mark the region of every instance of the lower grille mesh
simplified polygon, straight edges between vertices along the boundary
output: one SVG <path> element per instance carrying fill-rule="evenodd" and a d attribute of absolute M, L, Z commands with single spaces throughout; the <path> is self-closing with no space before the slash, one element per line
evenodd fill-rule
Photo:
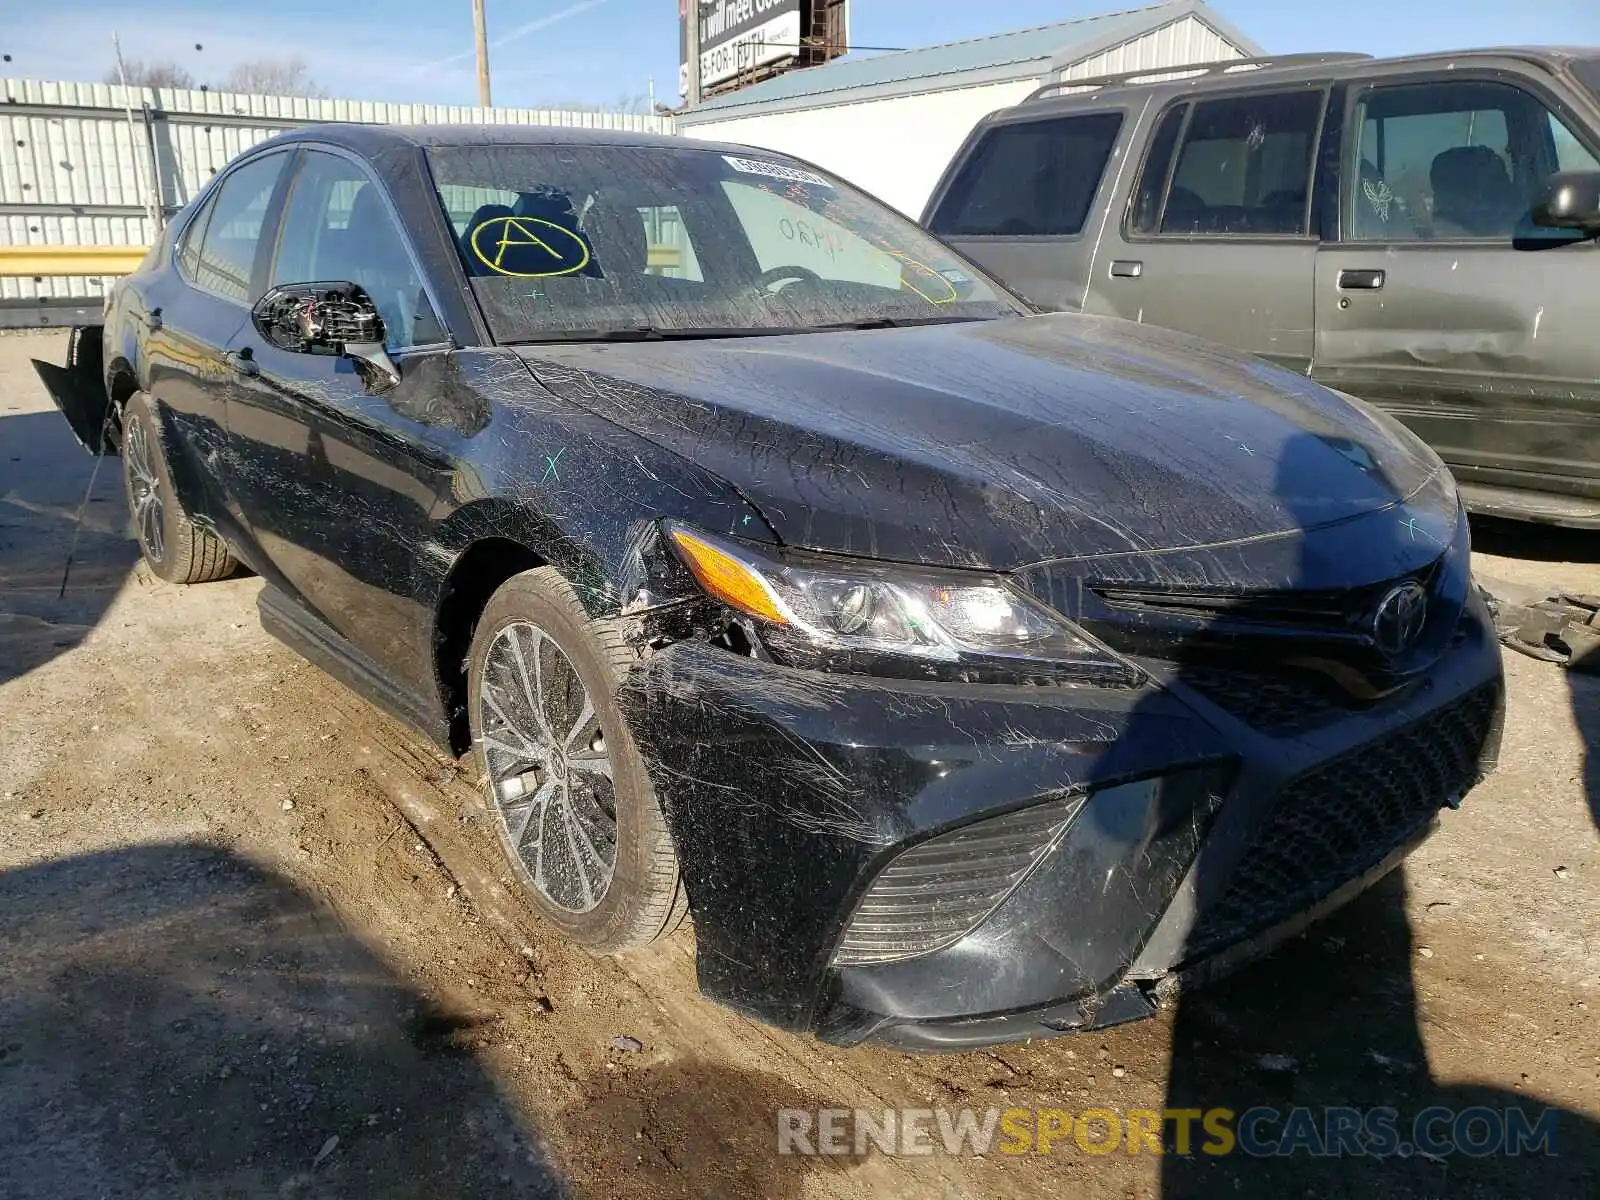
<path fill-rule="evenodd" d="M 1204 910 L 1190 937 L 1185 959 L 1195 960 L 1281 923 L 1370 869 L 1420 830 L 1449 799 L 1466 791 L 1478 779 L 1485 748 L 1492 738 L 1499 701 L 1499 684 L 1488 684 L 1410 725 L 1320 765 L 1287 784 L 1239 865 L 1222 897 Z"/>

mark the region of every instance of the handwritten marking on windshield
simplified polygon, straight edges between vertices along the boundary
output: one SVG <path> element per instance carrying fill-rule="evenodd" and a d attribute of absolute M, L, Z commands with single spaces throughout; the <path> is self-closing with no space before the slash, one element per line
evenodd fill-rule
<path fill-rule="evenodd" d="M 556 223 L 538 218 L 510 216 L 490 218 L 473 229 L 469 243 L 475 256 L 492 271 L 502 275 L 519 278 L 545 278 L 573 274 L 584 269 L 591 259 L 587 243 L 575 233 Z M 530 270 L 516 269 L 518 265 L 531 265 L 530 258 L 539 263 L 542 269 Z M 543 270 L 549 259 L 561 265 Z M 541 252 L 545 259 L 540 261 L 535 255 Z"/>

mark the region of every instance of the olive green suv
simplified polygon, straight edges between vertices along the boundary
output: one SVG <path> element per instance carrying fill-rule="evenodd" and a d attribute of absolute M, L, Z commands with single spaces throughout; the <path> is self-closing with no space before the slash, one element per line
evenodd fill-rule
<path fill-rule="evenodd" d="M 947 169 L 924 212 L 924 224 L 1036 303 L 1172 327 L 1231 345 L 1384 407 L 1426 439 L 1450 465 L 1472 510 L 1575 526 L 1600 527 L 1600 54 L 1599 49 L 1491 49 L 1389 60 L 1347 54 L 1297 55 L 1057 83 L 981 121 Z"/>

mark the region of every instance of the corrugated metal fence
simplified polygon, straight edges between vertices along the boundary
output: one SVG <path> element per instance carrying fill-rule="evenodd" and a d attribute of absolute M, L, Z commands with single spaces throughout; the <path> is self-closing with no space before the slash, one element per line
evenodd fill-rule
<path fill-rule="evenodd" d="M 0 105 L 0 246 L 47 245 L 148 246 L 160 222 L 183 207 L 216 171 L 244 149 L 284 129 L 322 121 L 410 124 L 534 124 L 671 133 L 671 119 L 652 115 L 536 109 L 482 108 L 327 100 L 174 89 L 125 88 L 113 85 L 2 79 Z M 0 277 L 0 325 L 47 323 L 51 308 L 78 307 L 88 299 L 97 310 L 102 281 L 96 276 Z"/>

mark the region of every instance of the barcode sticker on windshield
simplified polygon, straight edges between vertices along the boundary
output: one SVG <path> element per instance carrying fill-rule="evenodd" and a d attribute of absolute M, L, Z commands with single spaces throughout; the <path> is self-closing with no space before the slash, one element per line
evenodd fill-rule
<path fill-rule="evenodd" d="M 826 179 L 814 173 L 799 168 L 777 163 L 724 155 L 724 159 L 733 169 L 745 173 L 759 175 L 777 179 L 832 188 L 833 185 Z"/>

